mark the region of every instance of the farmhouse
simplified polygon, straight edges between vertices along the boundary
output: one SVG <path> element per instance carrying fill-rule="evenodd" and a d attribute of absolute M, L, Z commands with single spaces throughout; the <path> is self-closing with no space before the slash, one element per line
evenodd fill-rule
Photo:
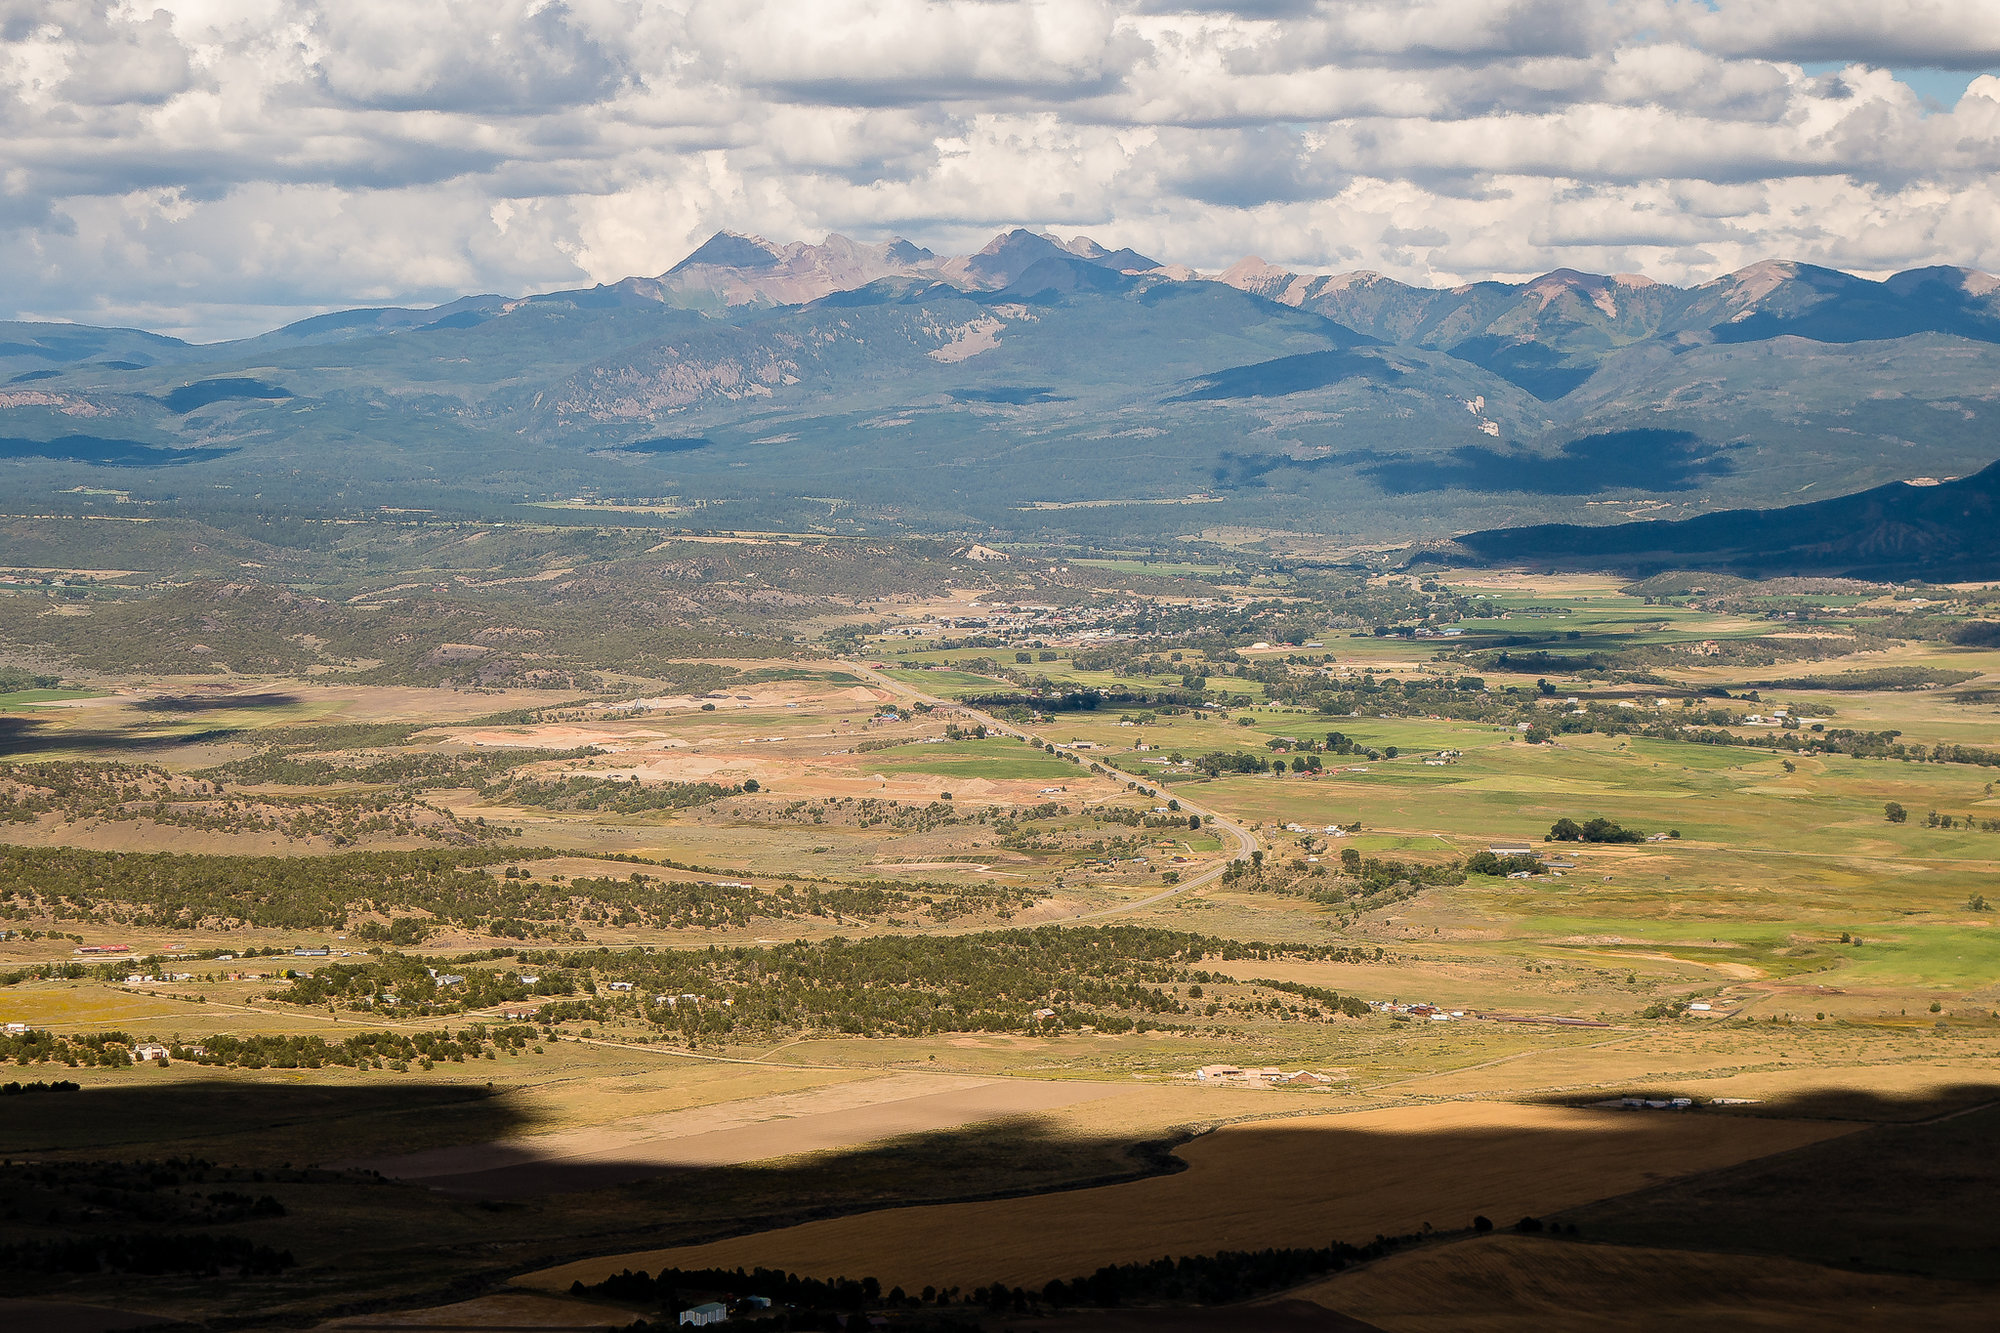
<path fill-rule="evenodd" d="M 156 1043 L 139 1043 L 132 1048 L 132 1055 L 135 1060 L 142 1061 L 158 1060 L 165 1059 L 169 1054 L 167 1046 Z"/>
<path fill-rule="evenodd" d="M 511 1004 L 501 1006 L 500 1015 L 505 1019 L 521 1021 L 531 1021 L 538 1016 L 539 1010 L 537 1006 L 521 1004 Z"/>
<path fill-rule="evenodd" d="M 704 1326 L 723 1322 L 728 1316 L 727 1307 L 719 1302 L 710 1302 L 679 1311 L 678 1325 Z"/>
<path fill-rule="evenodd" d="M 1193 1077 L 1198 1081 L 1215 1085 L 1242 1087 L 1270 1087 L 1282 1082 L 1317 1081 L 1303 1070 L 1289 1076 L 1283 1071 L 1274 1067 L 1252 1068 L 1223 1064 L 1202 1067 L 1193 1072 Z"/>

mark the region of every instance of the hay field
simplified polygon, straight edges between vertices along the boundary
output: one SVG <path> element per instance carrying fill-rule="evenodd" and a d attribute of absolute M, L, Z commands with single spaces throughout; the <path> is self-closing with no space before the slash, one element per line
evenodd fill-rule
<path fill-rule="evenodd" d="M 771 1266 L 824 1277 L 874 1275 L 886 1286 L 973 1285 L 996 1281 L 1035 1286 L 1111 1263 L 1220 1250 L 1357 1241 L 1434 1226 L 1465 1227 L 1476 1213 L 1509 1218 L 1537 1214 L 1839 1135 L 1848 1127 L 1818 1123 L 1636 1115 L 1491 1103 L 1454 1103 L 1229 1126 L 1182 1149 L 1189 1168 L 1179 1174 L 1095 1189 L 1009 1200 L 905 1209 L 813 1223 L 699 1246 L 611 1256 L 527 1275 L 522 1284 L 555 1291 L 626 1268 Z"/>

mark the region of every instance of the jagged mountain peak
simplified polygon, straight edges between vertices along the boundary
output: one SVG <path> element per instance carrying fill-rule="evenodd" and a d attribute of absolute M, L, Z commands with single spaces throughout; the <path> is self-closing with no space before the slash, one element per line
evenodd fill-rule
<path fill-rule="evenodd" d="M 1524 295 L 1537 299 L 1545 312 L 1554 302 L 1570 297 L 1582 300 L 1609 317 L 1616 318 L 1621 315 L 1620 296 L 1628 291 L 1649 289 L 1660 285 L 1643 275 L 1607 275 L 1588 273 L 1568 268 L 1558 268 L 1525 284 Z"/>
<path fill-rule="evenodd" d="M 690 268 L 702 266 L 741 269 L 769 268 L 781 262 L 783 255 L 779 247 L 760 237 L 720 229 L 662 276 L 670 277 Z"/>
<path fill-rule="evenodd" d="M 1089 237 L 1078 236 L 1066 241 L 1050 234 L 1019 227 L 999 234 L 975 254 L 945 261 L 941 271 L 949 279 L 970 287 L 996 289 L 1010 286 L 1037 264 L 1049 259 L 1077 260 L 1118 272 L 1131 273 L 1152 271 L 1160 267 L 1159 263 L 1128 248 L 1109 251 Z"/>

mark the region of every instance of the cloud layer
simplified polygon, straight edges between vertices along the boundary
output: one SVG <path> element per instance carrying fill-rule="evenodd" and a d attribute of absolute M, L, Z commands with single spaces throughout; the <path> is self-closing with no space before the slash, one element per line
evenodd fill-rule
<path fill-rule="evenodd" d="M 1982 0 L 1279 0 L 430 0 L 0 0 L 0 249 L 11 315 L 126 322 L 208 336 L 244 333 L 330 306 L 542 289 L 660 272 L 718 227 L 787 239 L 902 234 L 941 250 L 974 247 L 1002 225 L 1052 227 L 1209 269 L 1251 253 L 1301 269 L 1369 268 L 1432 284 L 1573 266 L 1688 281 L 1775 256 L 1876 273 L 1934 262 L 2000 267 L 2000 46 L 2000 6 Z M 1929 107 L 1892 69 L 1953 69 L 1976 75 L 1954 109 Z"/>

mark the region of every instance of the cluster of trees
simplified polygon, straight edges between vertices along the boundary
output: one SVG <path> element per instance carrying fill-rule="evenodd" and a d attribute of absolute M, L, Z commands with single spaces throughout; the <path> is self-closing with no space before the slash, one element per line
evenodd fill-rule
<path fill-rule="evenodd" d="M 1206 1305 L 1232 1304 L 1274 1291 L 1280 1291 L 1341 1270 L 1350 1265 L 1375 1259 L 1422 1239 L 1418 1236 L 1380 1237 L 1360 1247 L 1335 1241 L 1325 1246 L 1219 1253 L 1103 1266 L 1087 1277 L 1052 1281 L 1037 1294 L 1049 1306 L 1116 1306 L 1160 1303 Z M 984 1303 L 992 1309 L 996 1293 L 988 1287 Z M 1013 1308 L 1017 1293 L 1008 1290 L 1008 1307 Z"/>
<path fill-rule="evenodd" d="M 1848 757 L 2000 767 L 2000 750 L 1957 744 L 1904 744 L 1898 738 L 1903 734 L 1900 730 L 1862 731 L 1845 728 L 1810 729 L 1788 728 L 1780 731 L 1748 735 L 1689 726 L 1677 718 L 1634 729 L 1647 737 L 1691 743 L 1759 748 L 1779 753 L 1806 755 L 1840 754 Z"/>
<path fill-rule="evenodd" d="M 164 853 L 108 853 L 68 847 L 0 846 L 0 915 L 20 917 L 34 913 L 151 928 L 185 929 L 250 925 L 281 928 L 333 928 L 345 924 L 349 911 L 419 910 L 445 920 L 469 924 L 505 913 L 515 902 L 500 880 L 473 867 L 554 853 L 475 848 L 444 850 L 355 852 L 323 857 L 257 857 Z"/>
<path fill-rule="evenodd" d="M 0 1034 L 0 1063 L 9 1060 L 20 1066 L 44 1063 L 58 1063 L 73 1067 L 126 1067 L 133 1064 L 131 1049 L 135 1040 L 130 1034 L 117 1030 L 93 1033 L 59 1034 L 37 1029 L 22 1033 Z"/>
<path fill-rule="evenodd" d="M 292 839 L 327 837 L 344 846 L 370 834 L 423 837 L 431 840 L 465 843 L 499 836 L 511 831 L 463 819 L 441 807 L 415 799 L 406 787 L 391 793 L 359 793 L 314 797 L 232 792 L 214 777 L 179 777 L 156 767 L 115 763 L 57 762 L 0 766 L 0 822 L 29 822 L 53 812 L 72 822 L 81 819 L 135 820 L 221 832 L 277 832 Z"/>
<path fill-rule="evenodd" d="M 1281 754 L 1270 757 L 1242 751 L 1211 751 L 1194 759 L 1193 764 L 1200 771 L 1213 778 L 1228 774 L 1248 774 L 1270 772 L 1281 775 L 1288 770 L 1302 774 L 1323 772 L 1323 761 L 1316 747 L 1305 746 L 1302 752 L 1288 761 Z M 1397 747 L 1391 746 L 1384 750 L 1362 749 L 1361 753 L 1370 759 L 1393 758 L 1399 753 Z M 1281 738 L 1267 743 L 1269 749 L 1285 752 L 1295 747 Z M 1358 748 L 1350 742 L 1345 750 L 1334 751 L 1341 754 L 1354 754 Z"/>
<path fill-rule="evenodd" d="M 1645 842 L 1646 836 L 1643 832 L 1628 829 L 1604 817 L 1591 817 L 1580 824 L 1572 818 L 1564 817 L 1554 823 L 1544 841 L 1622 844 Z M 1677 837 L 1679 832 L 1675 830 L 1668 836 Z"/>
<path fill-rule="evenodd" d="M 2000 819 L 1967 815 L 1954 816 L 1932 809 L 1927 812 L 1924 822 L 1925 827 L 1946 830 L 1960 828 L 1983 831 L 2000 831 Z M 1888 822 L 1900 824 L 1906 822 L 1909 816 L 1908 810 L 1898 802 L 1891 801 L 1885 804 L 1885 816 Z"/>
<path fill-rule="evenodd" d="M 107 1230 L 137 1227 L 152 1229 L 226 1226 L 287 1216 L 287 1207 L 270 1193 L 250 1191 L 267 1180 L 263 1170 L 215 1167 L 212 1163 L 187 1157 L 164 1160 L 13 1162 L 0 1167 L 0 1189 L 15 1217 L 35 1217 L 53 1225 L 76 1220 Z M 280 1171 L 271 1173 L 281 1179 L 323 1177 L 324 1173 Z"/>
<path fill-rule="evenodd" d="M 568 690 L 595 689 L 601 670 L 629 670 L 692 691 L 712 689 L 741 673 L 700 658 L 781 657 L 790 651 L 789 635 L 771 633 L 770 616 L 747 615 L 745 591 L 714 585 L 680 586 L 658 561 L 631 560 L 580 570 L 558 584 L 438 585 L 426 578 L 421 589 L 375 598 L 365 607 L 262 580 L 200 578 L 163 591 L 94 590 L 89 617 L 46 617 L 25 598 L 0 603 L 0 634 L 99 670 L 177 672 L 196 662 L 219 662 L 244 673 L 295 674 L 316 666 L 346 668 L 367 684 L 515 686 Z M 446 651 L 446 645 L 471 645 L 481 652 Z M 307 569 L 295 567 L 289 577 L 305 582 Z"/>
<path fill-rule="evenodd" d="M 508 772 L 529 764 L 586 758 L 603 752 L 593 745 L 564 751 L 536 748 L 492 749 L 469 753 L 418 752 L 363 757 L 351 762 L 302 751 L 326 745 L 293 741 L 269 748 L 256 755 L 198 772 L 195 777 L 230 780 L 239 783 L 272 783 L 296 786 L 363 784 L 393 786 L 410 790 L 449 788 L 484 788 L 502 779 Z M 414 728 L 393 728 L 408 735 Z M 355 746 L 369 744 L 357 739 Z"/>
<path fill-rule="evenodd" d="M 61 683 L 60 677 L 35 673 L 16 667 L 0 667 L 0 694 L 9 694 L 21 691 L 58 688 Z"/>
<path fill-rule="evenodd" d="M 1268 772 L 1272 763 L 1264 756 L 1249 752 L 1237 751 L 1233 752 L 1213 751 L 1195 758 L 1194 763 L 1196 768 L 1212 777 L 1220 776 L 1227 773 L 1242 774 Z"/>
<path fill-rule="evenodd" d="M 881 936 L 699 951 L 518 951 L 518 966 L 496 972 L 450 963 L 464 981 L 439 989 L 430 973 L 444 969 L 446 961 L 394 956 L 332 965 L 294 984 L 280 997 L 301 1004 L 355 1003 L 391 990 L 401 999 L 445 990 L 489 1004 L 538 996 L 565 996 L 541 1007 L 543 1023 L 624 1015 L 697 1040 L 814 1030 L 873 1035 L 918 1035 L 954 1031 L 1028 1031 L 1052 1025 L 1116 1031 L 1190 1012 L 1173 986 L 1217 979 L 1197 966 L 1207 958 L 1362 957 L 1340 946 L 1262 945 L 1144 927 L 1046 927 L 942 937 Z M 1035 1009 L 1053 1009 L 1053 1018 L 1035 1019 Z"/>
<path fill-rule="evenodd" d="M 654 1275 L 627 1269 L 594 1284 L 572 1283 L 570 1295 L 659 1307 L 671 1313 L 689 1292 L 709 1298 L 724 1294 L 732 1303 L 755 1295 L 797 1314 L 857 1315 L 866 1310 L 958 1305 L 1017 1315 L 1080 1306 L 1112 1308 L 1129 1305 L 1225 1305 L 1284 1290 L 1422 1241 L 1423 1235 L 1380 1237 L 1360 1247 L 1334 1241 L 1325 1246 L 1224 1252 L 1104 1266 L 1090 1274 L 1029 1289 L 998 1282 L 973 1288 L 927 1286 L 919 1293 L 906 1293 L 899 1286 L 884 1292 L 877 1278 L 821 1280 L 772 1269 L 665 1269 Z"/>
<path fill-rule="evenodd" d="M 335 1066 L 405 1070 L 414 1062 L 427 1069 L 438 1062 L 490 1057 L 496 1049 L 522 1049 L 536 1029 L 523 1025 L 489 1026 L 476 1024 L 461 1031 L 360 1032 L 333 1041 L 318 1036 L 220 1035 L 204 1037 L 199 1044 L 168 1043 L 168 1059 L 219 1067 L 296 1069 Z M 0 1036 L 0 1060 L 12 1060 L 16 1065 L 59 1064 L 71 1067 L 130 1067 L 135 1039 L 124 1031 L 64 1034 L 35 1031 Z"/>
<path fill-rule="evenodd" d="M 748 924 L 759 920 L 917 912 L 942 921 L 979 913 L 1005 913 L 1038 900 L 1034 889 L 1003 885 L 788 879 L 767 890 L 743 884 L 670 878 L 638 869 L 626 877 L 536 878 L 524 871 L 496 876 L 487 868 L 504 861 L 533 861 L 555 855 L 554 851 L 468 848 L 451 851 L 356 852 L 316 858 L 96 852 L 78 848 L 0 847 L 0 918 L 22 919 L 41 914 L 154 928 L 342 928 L 358 916 L 389 916 L 387 924 L 366 919 L 355 924 L 374 937 L 413 943 L 433 925 L 447 923 L 516 940 L 584 924 L 685 928 Z M 668 868 L 713 876 L 718 870 L 662 862 Z M 413 915 L 423 924 L 402 926 Z"/>
<path fill-rule="evenodd" d="M 1356 1018 L 1367 1017 L 1372 1011 L 1367 1003 L 1355 997 L 1342 995 L 1330 989 L 1298 983 L 1259 978 L 1252 981 L 1252 985 L 1293 995 L 1320 1005 L 1329 1011 Z"/>
<path fill-rule="evenodd" d="M 749 1271 L 718 1269 L 664 1269 L 656 1276 L 627 1269 L 593 1284 L 573 1281 L 570 1295 L 658 1307 L 670 1315 L 687 1300 L 725 1295 L 731 1303 L 758 1295 L 798 1313 L 855 1313 L 884 1304 L 885 1296 L 877 1279 L 818 1279 L 760 1267 Z M 893 1288 L 885 1300 L 898 1306 L 906 1301 L 901 1288 Z"/>
<path fill-rule="evenodd" d="M 239 1236 L 194 1233 L 106 1235 L 23 1241 L 0 1246 L 0 1270 L 23 1273 L 82 1274 L 109 1272 L 143 1275 L 187 1274 L 214 1277 L 225 1273 L 267 1275 L 280 1273 L 296 1264 L 292 1254 Z"/>
<path fill-rule="evenodd" d="M 494 1059 L 499 1051 L 522 1051 L 536 1035 L 536 1028 L 522 1024 L 489 1026 L 476 1023 L 461 1031 L 439 1030 L 361 1032 L 335 1040 L 314 1036 L 253 1035 L 243 1036 L 220 1035 L 204 1037 L 198 1047 L 178 1044 L 169 1047 L 169 1058 L 220 1067 L 297 1069 L 334 1066 L 407 1072 L 412 1064 L 427 1070 L 442 1062 L 462 1063 L 469 1059 Z"/>
<path fill-rule="evenodd" d="M 1978 672 L 1914 666 L 1902 666 L 1850 670 L 1827 675 L 1810 675 L 1748 682 L 1752 690 L 1828 691 L 1865 690 L 1915 690 L 1960 684 L 1977 676 Z"/>
<path fill-rule="evenodd" d="M 1025 690 L 1017 692 L 996 692 L 965 696 L 962 701 L 970 706 L 987 710 L 1023 709 L 1046 714 L 1095 711 L 1101 708 L 1182 708 L 1203 706 L 1207 701 L 1204 692 L 1198 689 L 1064 689 L 1044 676 L 1024 681 Z"/>
<path fill-rule="evenodd" d="M 1532 854 L 1521 854 L 1501 856 L 1485 849 L 1469 856 L 1464 863 L 1465 873 L 1495 876 L 1503 876 L 1525 871 L 1539 871 L 1542 867 L 1541 860 Z"/>
<path fill-rule="evenodd" d="M 1463 884 L 1466 870 L 1458 860 L 1429 864 L 1366 856 L 1355 847 L 1345 847 L 1332 867 L 1325 863 L 1309 863 L 1301 856 L 1282 863 L 1267 860 L 1259 850 L 1249 862 L 1234 862 L 1224 871 L 1223 882 L 1238 888 L 1306 897 L 1317 903 L 1359 913 L 1374 910 L 1411 898 L 1427 887 Z"/>
<path fill-rule="evenodd" d="M 1199 815 L 1181 815 L 1179 800 L 1169 800 L 1167 812 L 1161 813 L 1124 807 L 1103 806 L 1094 808 L 1090 811 L 1092 818 L 1101 824 L 1113 824 L 1129 827 L 1153 829 L 1184 828 L 1197 831 L 1203 825 Z"/>
<path fill-rule="evenodd" d="M 740 785 L 728 786 L 707 782 L 642 784 L 636 776 L 628 780 L 573 775 L 559 778 L 513 778 L 481 786 L 481 796 L 508 804 L 567 811 L 593 811 L 618 814 L 631 814 L 688 809 L 710 804 L 747 789 Z"/>
<path fill-rule="evenodd" d="M 538 997 L 573 995 L 578 991 L 578 978 L 571 973 L 552 970 L 530 983 L 522 983 L 516 973 L 466 965 L 466 959 L 423 960 L 407 955 L 391 953 L 357 962 L 335 962 L 298 977 L 278 997 L 289 1003 L 316 1007 L 338 1004 L 353 1008 L 379 1007 L 392 1003 L 398 1010 L 421 1014 L 458 1012 Z"/>

